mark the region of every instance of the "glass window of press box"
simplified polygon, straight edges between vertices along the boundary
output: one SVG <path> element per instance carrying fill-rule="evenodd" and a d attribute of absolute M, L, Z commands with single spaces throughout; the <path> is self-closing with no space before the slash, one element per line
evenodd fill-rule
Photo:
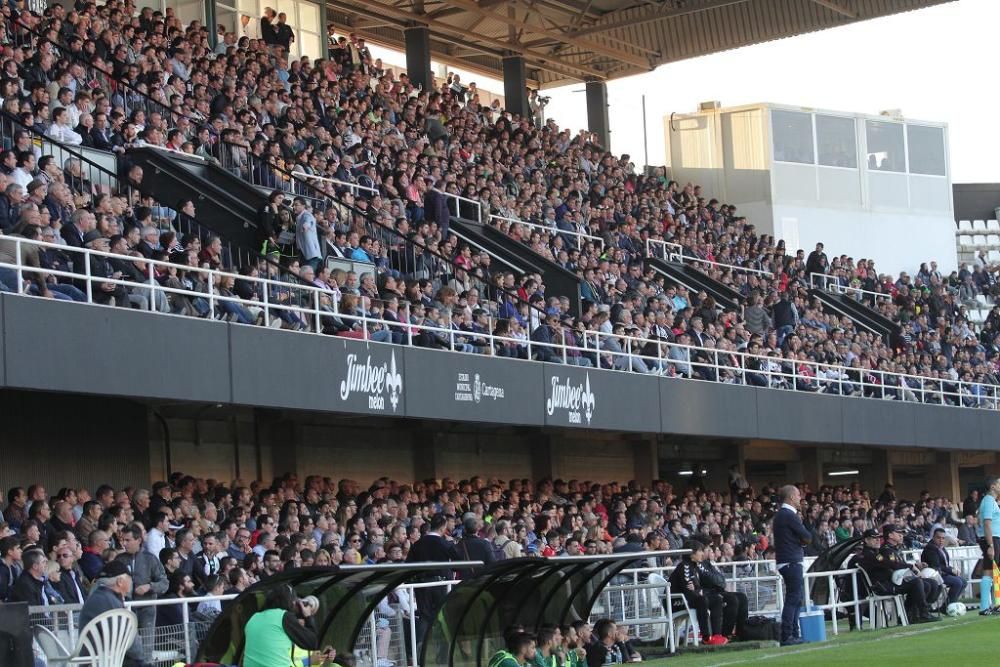
<path fill-rule="evenodd" d="M 946 164 L 944 134 L 943 128 L 917 125 L 907 125 L 907 137 L 909 164 L 909 172 L 913 174 L 940 176 L 946 176 Z"/>
<path fill-rule="evenodd" d="M 245 34 L 255 37 L 260 37 L 260 21 L 265 9 L 269 7 L 286 15 L 286 21 L 293 31 L 294 39 L 290 46 L 289 57 L 294 59 L 303 56 L 314 58 L 322 57 L 322 37 L 326 31 L 321 25 L 321 14 L 319 4 L 306 0 L 220 0 L 216 4 L 217 23 L 229 31 L 236 31 L 238 36 Z M 244 14 L 249 17 L 247 30 L 242 29 L 241 18 Z"/>
<path fill-rule="evenodd" d="M 854 118 L 848 117 L 816 114 L 815 118 L 817 153 L 818 164 L 824 166 L 847 168 L 857 168 L 856 123 Z"/>
<path fill-rule="evenodd" d="M 902 123 L 866 120 L 867 162 L 869 171 L 900 172 L 906 172 L 906 162 L 904 132 L 904 127 Z"/>
<path fill-rule="evenodd" d="M 815 164 L 812 115 L 808 113 L 787 111 L 774 109 L 771 113 L 771 117 L 774 157 L 775 161 L 807 164 Z"/>

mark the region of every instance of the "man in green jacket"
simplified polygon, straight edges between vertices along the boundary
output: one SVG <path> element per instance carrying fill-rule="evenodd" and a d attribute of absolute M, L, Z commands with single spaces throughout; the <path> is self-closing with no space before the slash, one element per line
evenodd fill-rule
<path fill-rule="evenodd" d="M 519 632 L 507 638 L 507 649 L 499 651 L 489 660 L 488 667 L 526 667 L 534 658 L 536 651 L 535 637 L 529 633 Z"/>

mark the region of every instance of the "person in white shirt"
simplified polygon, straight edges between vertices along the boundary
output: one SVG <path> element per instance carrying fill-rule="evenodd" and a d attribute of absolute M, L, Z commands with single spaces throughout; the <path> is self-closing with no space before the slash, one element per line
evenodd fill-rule
<path fill-rule="evenodd" d="M 156 524 L 149 530 L 145 543 L 145 550 L 158 558 L 161 550 L 167 547 L 167 541 L 166 534 L 169 529 L 169 525 L 172 514 L 168 511 L 162 511 L 158 514 Z"/>
<path fill-rule="evenodd" d="M 34 178 L 34 174 L 36 166 L 36 157 L 34 153 L 29 151 L 23 151 L 18 153 L 17 158 L 17 167 L 11 172 L 10 177 L 13 182 L 19 185 L 26 191 L 28 185 Z"/>
<path fill-rule="evenodd" d="M 240 25 L 237 29 L 239 37 L 246 37 L 253 40 L 260 40 L 260 28 L 259 21 L 253 20 L 251 16 L 247 14 L 241 14 L 240 19 Z"/>
<path fill-rule="evenodd" d="M 49 137 L 59 142 L 74 146 L 82 144 L 82 137 L 72 129 L 72 126 L 68 124 L 69 120 L 69 114 L 66 108 L 61 107 L 53 110 L 53 123 L 45 134 Z"/>

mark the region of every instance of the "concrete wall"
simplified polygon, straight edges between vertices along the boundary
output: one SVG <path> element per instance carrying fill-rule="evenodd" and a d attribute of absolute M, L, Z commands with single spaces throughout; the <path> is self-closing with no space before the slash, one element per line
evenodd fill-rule
<path fill-rule="evenodd" d="M 2 294 L 0 298 L 0 387 L 47 391 L 52 408 L 9 412 L 12 448 L 30 446 L 36 424 L 39 433 L 57 433 L 51 416 L 69 415 L 66 440 L 88 443 L 112 459 L 123 455 L 117 444 L 102 442 L 101 433 L 122 429 L 118 437 L 136 447 L 141 474 L 128 467 L 109 474 L 126 483 L 142 484 L 151 475 L 162 476 L 169 457 L 171 469 L 196 469 L 219 479 L 268 477 L 286 470 L 351 470 L 360 475 L 444 473 L 459 476 L 495 469 L 500 474 L 549 471 L 561 476 L 625 479 L 652 477 L 655 457 L 634 440 L 661 434 L 749 441 L 762 440 L 840 448 L 862 446 L 996 452 L 1000 412 L 815 395 L 670 379 L 382 345 Z M 367 389 L 345 385 L 351 366 L 365 365 L 395 380 Z M 171 443 L 168 453 L 162 423 L 137 402 L 167 414 Z"/>

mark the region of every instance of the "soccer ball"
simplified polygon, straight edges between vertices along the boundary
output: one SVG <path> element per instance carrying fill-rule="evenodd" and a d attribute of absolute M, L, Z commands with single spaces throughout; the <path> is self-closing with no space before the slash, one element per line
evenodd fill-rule
<path fill-rule="evenodd" d="M 948 605 L 946 609 L 947 615 L 951 617 L 958 617 L 966 614 L 966 608 L 964 604 L 957 602 Z"/>

